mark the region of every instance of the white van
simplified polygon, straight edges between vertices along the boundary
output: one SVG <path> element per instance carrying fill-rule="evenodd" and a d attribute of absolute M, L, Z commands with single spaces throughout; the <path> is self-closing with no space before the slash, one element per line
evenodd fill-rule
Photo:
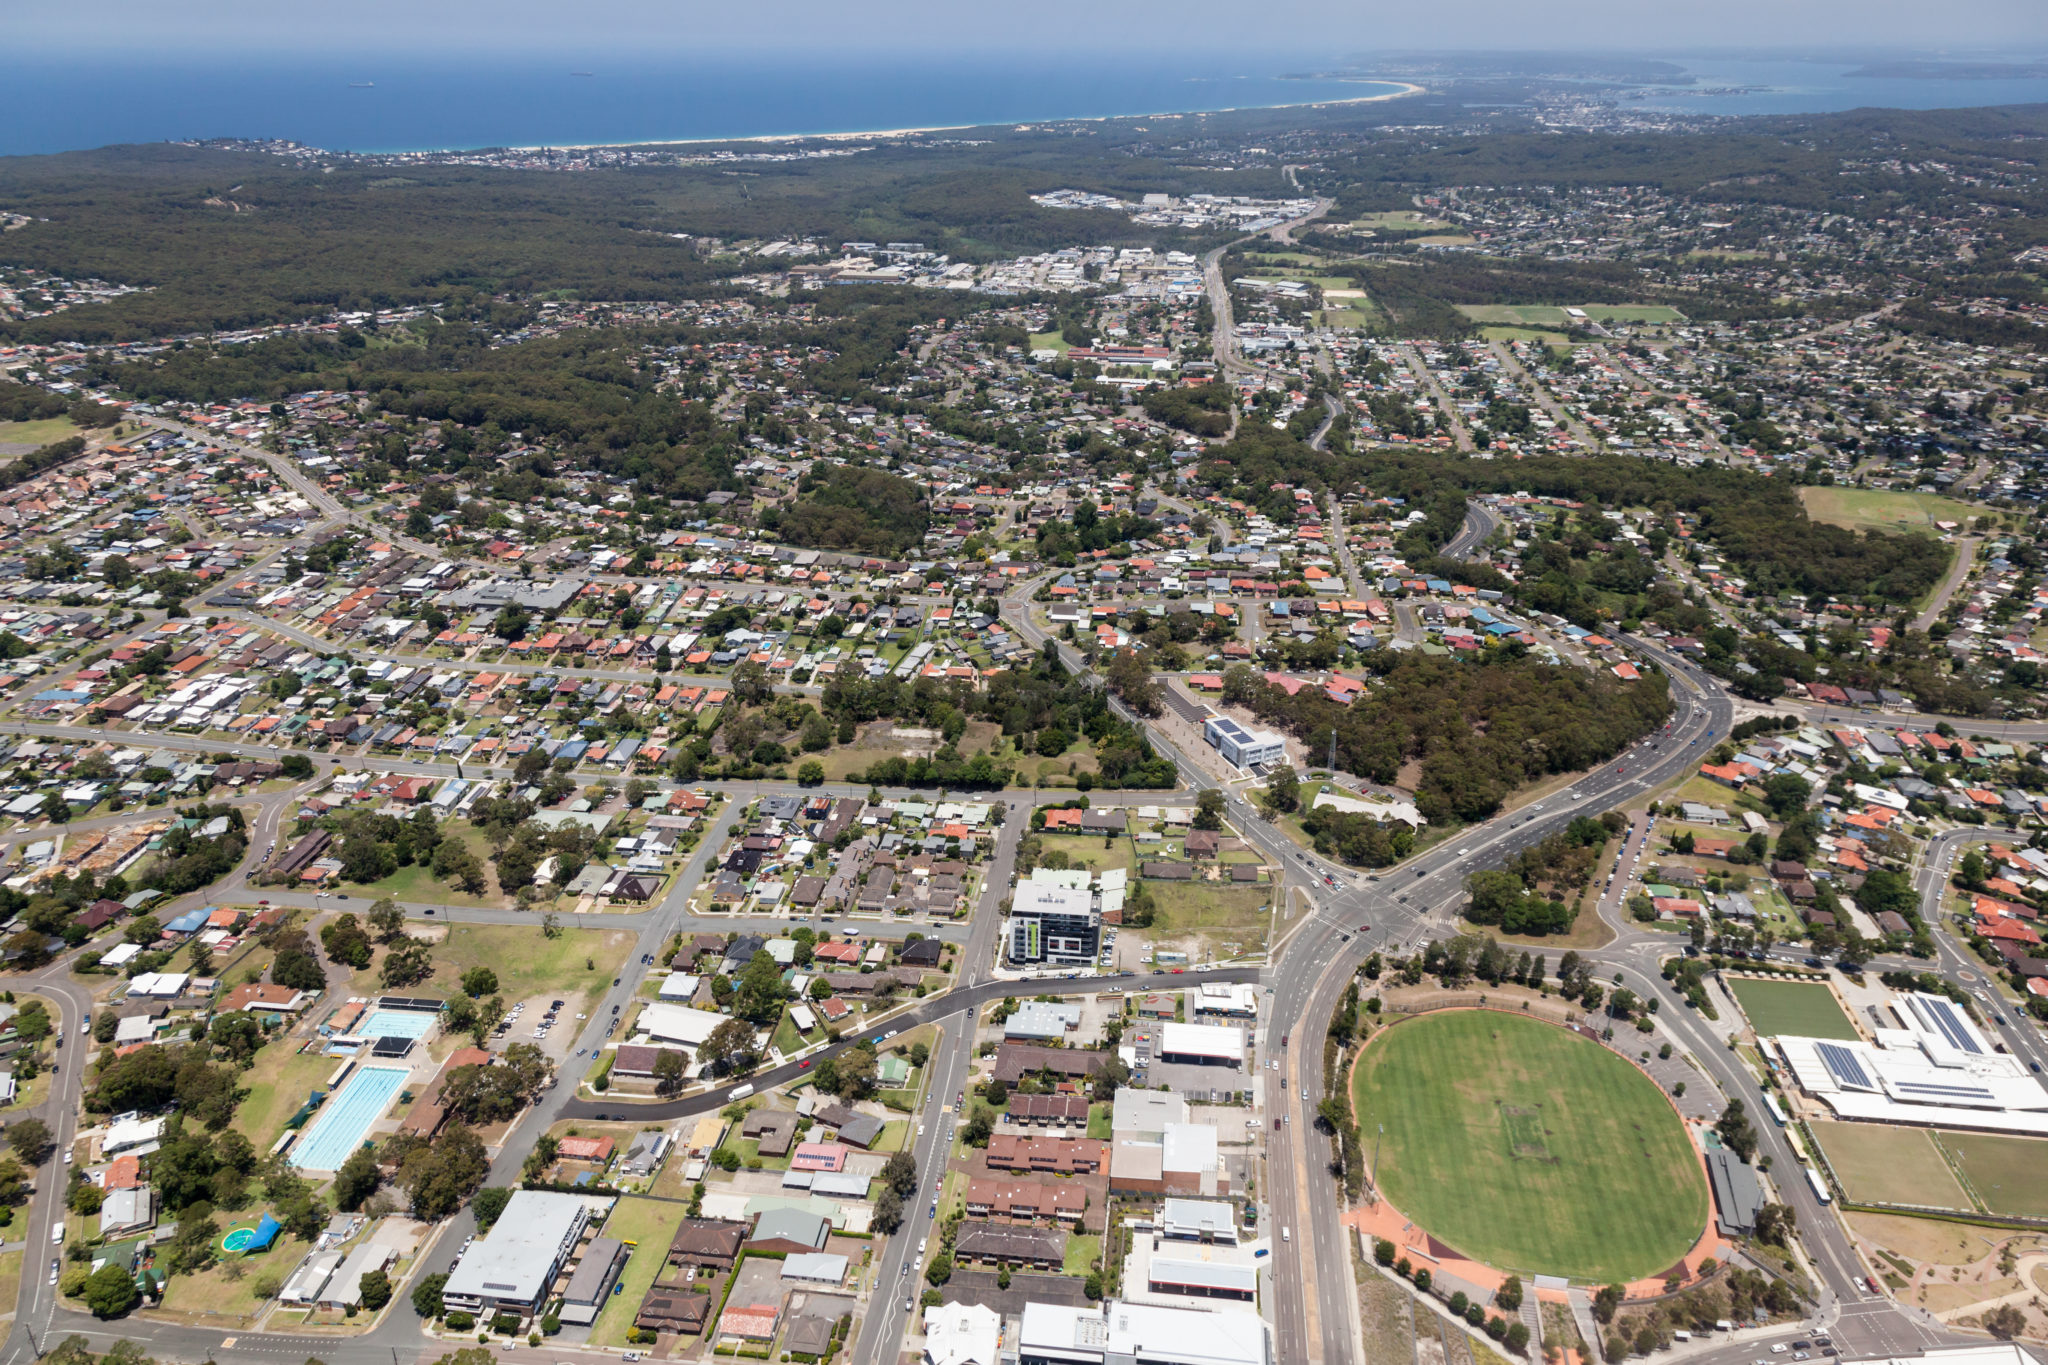
<path fill-rule="evenodd" d="M 65 1239 L 65 1225 L 61 1220 L 54 1224 L 52 1231 L 52 1244 L 61 1245 Z"/>
<path fill-rule="evenodd" d="M 1284 1243 L 1291 1243 L 1291 1230 L 1284 1226 L 1281 1231 L 1282 1239 Z"/>
<path fill-rule="evenodd" d="M 734 1088 L 728 1095 L 728 1102 L 735 1102 L 751 1096 L 756 1088 L 751 1084 Z"/>

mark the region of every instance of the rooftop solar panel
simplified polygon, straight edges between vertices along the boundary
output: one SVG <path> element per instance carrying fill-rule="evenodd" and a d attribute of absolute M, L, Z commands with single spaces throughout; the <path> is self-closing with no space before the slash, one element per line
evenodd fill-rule
<path fill-rule="evenodd" d="M 1990 1101 L 1995 1098 L 1990 1090 L 1980 1087 L 1962 1086 L 1915 1082 L 1898 1082 L 1895 1087 L 1898 1091 L 1957 1098 L 1965 1098 Z"/>
<path fill-rule="evenodd" d="M 1841 1084 L 1867 1089 L 1877 1089 L 1855 1054 L 1847 1048 L 1835 1043 L 1821 1042 L 1817 1044 L 1817 1050 L 1827 1069 Z"/>
<path fill-rule="evenodd" d="M 1981 1049 L 1962 1022 L 1953 1004 L 1947 1001 L 1929 998 L 1918 1001 L 1923 1007 L 1923 1011 L 1950 1044 L 1959 1050 L 1972 1053 L 1981 1053 Z"/>

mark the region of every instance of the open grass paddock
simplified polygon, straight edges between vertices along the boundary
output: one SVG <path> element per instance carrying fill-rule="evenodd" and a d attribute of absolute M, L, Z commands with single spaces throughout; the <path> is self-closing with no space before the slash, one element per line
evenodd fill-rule
<path fill-rule="evenodd" d="M 1702 1164 L 1671 1105 L 1656 1084 L 1630 1062 L 1594 1041 L 1526 1016 L 1490 1010 L 1444 1010 L 1395 1023 L 1365 1049 L 1353 1073 L 1353 1099 L 1368 1155 L 1379 1141 L 1379 1186 L 1393 1205 L 1463 1256 L 1524 1274 L 1549 1273 L 1598 1282 L 1627 1281 L 1663 1273 L 1692 1249 L 1710 1211 Z"/>

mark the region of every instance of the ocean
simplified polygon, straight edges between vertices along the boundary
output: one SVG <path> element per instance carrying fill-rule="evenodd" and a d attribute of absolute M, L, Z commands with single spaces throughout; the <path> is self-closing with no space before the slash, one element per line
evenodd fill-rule
<path fill-rule="evenodd" d="M 507 146 L 559 146 L 873 131 L 1227 109 L 1357 98 L 1399 89 L 1393 84 L 1283 79 L 1284 66 L 1257 73 L 1231 68 L 1226 60 L 1063 58 L 1051 55 L 897 58 L 855 54 L 837 61 L 758 55 L 726 60 L 514 59 L 179 60 L 127 66 L 103 58 L 75 64 L 0 54 L 0 154 L 44 153 L 126 143 L 221 137 L 289 139 L 331 150 L 389 152 Z"/>
<path fill-rule="evenodd" d="M 216 137 L 284 138 L 334 150 L 388 152 L 500 146 L 575 145 L 872 131 L 1274 106 L 1383 94 L 1394 85 L 1324 79 L 1283 79 L 1282 72 L 1316 69 L 1328 56 L 1290 63 L 1263 57 L 1258 71 L 1231 57 L 849 54 L 832 61 L 775 54 L 687 58 L 328 57 L 177 57 L 147 62 L 116 56 L 65 59 L 0 52 L 0 154 L 44 153 L 121 143 Z M 1696 87 L 1641 87 L 1629 107 L 1726 115 L 1823 112 L 1867 106 L 1933 108 L 2048 101 L 2048 79 L 1857 79 L 1846 62 L 1701 58 L 1684 62 L 1700 80 Z"/>

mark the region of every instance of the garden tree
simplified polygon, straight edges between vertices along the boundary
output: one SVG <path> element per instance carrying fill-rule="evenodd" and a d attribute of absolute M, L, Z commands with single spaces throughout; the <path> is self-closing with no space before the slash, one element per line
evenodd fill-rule
<path fill-rule="evenodd" d="M 375 1268 L 365 1273 L 359 1281 L 363 1307 L 373 1312 L 380 1311 L 391 1299 L 394 1291 L 393 1286 L 385 1270 L 381 1268 Z"/>
<path fill-rule="evenodd" d="M 6 1132 L 8 1142 L 18 1156 L 31 1167 L 43 1164 L 51 1155 L 55 1145 L 54 1138 L 47 1124 L 39 1118 L 29 1117 L 8 1125 Z"/>
<path fill-rule="evenodd" d="M 430 946 L 425 940 L 414 938 L 401 932 L 394 938 L 380 967 L 380 980 L 387 989 L 396 989 L 415 985 L 430 978 L 434 970 Z"/>
<path fill-rule="evenodd" d="M 367 1144 L 358 1148 L 346 1158 L 336 1173 L 333 1190 L 336 1207 L 345 1212 L 355 1212 L 382 1186 L 383 1178 L 374 1150 Z"/>
<path fill-rule="evenodd" d="M 98 1214 L 103 1204 L 104 1195 L 100 1188 L 93 1184 L 74 1168 L 78 1178 L 74 1179 L 66 1193 L 66 1207 L 72 1212 L 85 1217 Z"/>
<path fill-rule="evenodd" d="M 878 1066 L 877 1057 L 871 1045 L 863 1043 L 852 1047 L 837 1058 L 835 1094 L 849 1104 L 869 1097 L 874 1093 Z"/>
<path fill-rule="evenodd" d="M 962 1141 L 969 1147 L 982 1148 L 988 1145 L 994 1127 L 992 1112 L 984 1108 L 977 1108 L 962 1129 Z"/>
<path fill-rule="evenodd" d="M 1518 1320 L 1506 1326 L 1503 1342 L 1509 1349 L 1517 1354 L 1526 1354 L 1531 1334 L 1528 1326 Z"/>
<path fill-rule="evenodd" d="M 950 1279 L 953 1267 L 952 1255 L 948 1252 L 942 1249 L 927 1267 L 925 1274 L 928 1281 L 934 1286 L 942 1285 Z"/>
<path fill-rule="evenodd" d="M 244 1012 L 225 1016 L 217 1016 L 207 1030 L 206 1039 L 212 1053 L 246 1070 L 252 1065 L 265 1040 L 263 1028 L 256 1016 Z"/>
<path fill-rule="evenodd" d="M 816 760 L 807 760 L 800 765 L 797 774 L 797 780 L 801 785 L 814 786 L 822 784 L 827 777 L 823 764 Z"/>
<path fill-rule="evenodd" d="M 404 911 L 393 898 L 385 897 L 374 902 L 367 912 L 368 925 L 381 940 L 388 943 L 404 930 L 405 918 Z"/>
<path fill-rule="evenodd" d="M 1989 871 L 1987 862 L 1980 852 L 1974 848 L 1965 852 L 1956 865 L 1955 880 L 1964 887 L 1974 889 L 1984 887 Z"/>
<path fill-rule="evenodd" d="M 1982 1315 L 1981 1323 L 1985 1331 L 2003 1340 L 2013 1340 L 2025 1334 L 2027 1325 L 2025 1313 L 2016 1304 L 2001 1304 Z"/>
<path fill-rule="evenodd" d="M 892 1234 L 900 1229 L 904 1220 L 903 1198 L 893 1186 L 885 1186 L 876 1200 L 872 1219 L 875 1230 L 885 1235 Z"/>
<path fill-rule="evenodd" d="M 773 682 L 766 665 L 747 658 L 733 668 L 730 683 L 733 698 L 743 705 L 765 705 L 773 696 Z"/>
<path fill-rule="evenodd" d="M 437 879 L 450 884 L 466 894 L 479 895 L 489 889 L 482 862 L 464 841 L 452 838 L 443 840 L 434 848 L 429 869 Z"/>
<path fill-rule="evenodd" d="M 909 1152 L 899 1150 L 891 1155 L 882 1172 L 882 1179 L 901 1196 L 906 1197 L 914 1193 L 917 1187 L 917 1170 L 915 1160 Z"/>
<path fill-rule="evenodd" d="M 1608 1284 L 1597 1291 L 1592 1307 L 1596 1320 L 1605 1325 L 1613 1322 L 1616 1313 L 1625 1296 L 1625 1288 L 1617 1284 Z"/>
<path fill-rule="evenodd" d="M 713 1071 L 750 1070 L 758 1058 L 758 1030 L 742 1018 L 728 1018 L 715 1027 L 698 1049 L 698 1060 Z M 834 1064 L 829 1058 L 816 1069 L 817 1083 L 823 1086 L 826 1069 Z"/>
<path fill-rule="evenodd" d="M 1198 797 L 1196 810 L 1192 822 L 1193 828 L 1206 831 L 1222 830 L 1225 807 L 1225 795 L 1220 789 L 1210 788 L 1202 791 Z"/>
<path fill-rule="evenodd" d="M 274 956 L 270 970 L 271 982 L 295 990 L 323 991 L 327 983 L 326 973 L 312 950 L 311 940 L 302 930 L 285 930 L 273 939 Z"/>
<path fill-rule="evenodd" d="M 1766 1203 L 1757 1212 L 1753 1234 L 1757 1240 L 1766 1244 L 1784 1247 L 1789 1246 L 1790 1235 L 1796 1228 L 1796 1213 L 1791 1207 L 1778 1203 Z"/>
<path fill-rule="evenodd" d="M 490 1168 L 484 1145 L 469 1127 L 457 1121 L 432 1142 L 398 1133 L 386 1141 L 385 1154 L 399 1169 L 394 1183 L 409 1195 L 413 1217 L 434 1221 L 452 1214 L 482 1183 Z"/>
<path fill-rule="evenodd" d="M 1158 717 L 1162 712 L 1161 690 L 1153 680 L 1152 669 L 1135 648 L 1125 648 L 1117 651 L 1101 673 L 1109 688 L 1132 711 L 1143 717 Z"/>
<path fill-rule="evenodd" d="M 33 1190 L 27 1172 L 14 1156 L 0 1156 L 0 1207 L 13 1208 L 25 1203 Z"/>
<path fill-rule="evenodd" d="M 1097 1102 L 1109 1102 L 1113 1100 L 1117 1089 L 1129 1081 L 1130 1069 L 1116 1054 L 1112 1053 L 1090 1080 L 1093 1098 Z"/>
<path fill-rule="evenodd" d="M 1811 786 L 1796 774 L 1782 773 L 1768 778 L 1762 786 L 1765 803 L 1775 817 L 1785 820 L 1803 810 L 1811 794 Z"/>
<path fill-rule="evenodd" d="M 321 943 L 328 957 L 358 969 L 367 967 L 372 959 L 373 947 L 369 934 L 365 931 L 353 912 L 343 914 L 320 930 Z"/>
<path fill-rule="evenodd" d="M 505 1016 L 507 1008 L 501 995 L 493 995 L 475 1005 L 475 1013 L 469 1024 L 469 1031 L 476 1047 L 483 1048 L 487 1038 Z"/>
<path fill-rule="evenodd" d="M 479 1126 L 505 1121 L 515 1116 L 543 1086 L 552 1068 L 541 1049 L 533 1043 L 516 1043 L 507 1048 L 497 1064 L 459 1067 L 450 1072 L 442 1088 L 441 1101 L 448 1113 L 467 1125 Z"/>
<path fill-rule="evenodd" d="M 479 1234 L 488 1232 L 498 1219 L 509 1202 L 513 1192 L 510 1187 L 495 1187 L 487 1186 L 478 1190 L 470 1203 Z"/>
<path fill-rule="evenodd" d="M 1283 764 L 1271 771 L 1261 795 L 1262 802 L 1271 812 L 1284 813 L 1293 811 L 1299 807 L 1299 778 L 1291 766 Z"/>
<path fill-rule="evenodd" d="M 423 1277 L 416 1285 L 411 1296 L 412 1305 L 417 1315 L 423 1319 L 431 1320 L 439 1318 L 445 1312 L 441 1294 L 449 1278 L 446 1273 L 437 1273 Z"/>
<path fill-rule="evenodd" d="M 653 1069 L 657 1091 L 660 1095 L 671 1095 L 680 1087 L 685 1077 L 687 1066 L 682 1054 L 672 1049 L 663 1049 L 656 1058 Z"/>
<path fill-rule="evenodd" d="M 87 1281 L 83 1297 L 87 1306 L 95 1316 L 104 1319 L 123 1317 L 142 1301 L 131 1271 L 111 1262 L 94 1272 Z"/>
<path fill-rule="evenodd" d="M 479 999 L 496 993 L 499 987 L 499 981 L 494 971 L 487 966 L 479 965 L 464 973 L 461 979 L 462 990 L 472 999 Z"/>
<path fill-rule="evenodd" d="M 234 1207 L 245 1201 L 248 1178 L 258 1165 L 256 1153 L 246 1137 L 238 1131 L 204 1132 L 187 1123 L 187 1115 L 179 1112 L 168 1120 L 161 1146 L 151 1160 L 151 1181 L 164 1207 L 172 1212 L 208 1203 Z"/>
<path fill-rule="evenodd" d="M 1731 1098 L 1715 1126 L 1717 1132 L 1726 1146 L 1745 1162 L 1752 1162 L 1758 1147 L 1758 1139 L 1740 1098 Z"/>
<path fill-rule="evenodd" d="M 1495 1294 L 1495 1304 L 1505 1312 L 1512 1313 L 1519 1311 L 1522 1302 L 1523 1286 L 1518 1275 L 1510 1275 Z"/>
<path fill-rule="evenodd" d="M 761 1027 L 772 1026 L 780 1017 L 782 1005 L 788 995 L 788 989 L 782 979 L 779 964 L 767 952 L 760 952 L 750 961 L 742 972 L 734 1002 L 734 1014 L 749 1020 Z"/>

